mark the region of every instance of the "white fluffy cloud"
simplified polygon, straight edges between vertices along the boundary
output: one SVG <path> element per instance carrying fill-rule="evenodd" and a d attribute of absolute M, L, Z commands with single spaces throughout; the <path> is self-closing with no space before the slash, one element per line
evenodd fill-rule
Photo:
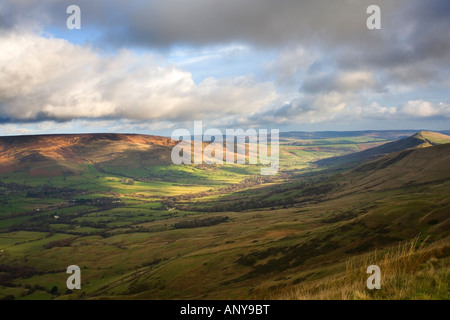
<path fill-rule="evenodd" d="M 424 117 L 432 117 L 439 116 L 450 117 L 450 104 L 442 102 L 436 105 L 428 101 L 420 100 L 413 100 L 408 102 L 402 107 L 401 111 L 404 115 L 421 118 Z"/>
<path fill-rule="evenodd" d="M 154 55 L 140 55 L 128 50 L 120 50 L 114 54 L 96 51 L 88 47 L 79 46 L 62 39 L 47 38 L 30 33 L 12 33 L 0 35 L 2 46 L 0 53 L 0 111 L 3 119 L 10 121 L 33 121 L 52 120 L 61 121 L 84 118 L 91 119 L 122 119 L 170 121 L 186 121 L 201 118 L 219 119 L 224 116 L 250 114 L 272 103 L 278 98 L 274 85 L 268 82 L 256 82 L 249 76 L 230 78 L 208 78 L 199 83 L 193 81 L 191 73 L 177 68 Z"/>

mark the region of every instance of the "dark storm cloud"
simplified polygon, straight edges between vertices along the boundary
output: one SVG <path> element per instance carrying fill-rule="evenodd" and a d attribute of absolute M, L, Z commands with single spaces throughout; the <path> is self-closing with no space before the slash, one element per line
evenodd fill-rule
<path fill-rule="evenodd" d="M 319 0 L 300 1 L 296 0 L 231 0 L 223 1 L 201 0 L 150 0 L 112 1 L 108 0 L 36 1 L 7 1 L 0 5 L 0 28 L 12 28 L 26 24 L 65 29 L 67 16 L 66 9 L 69 4 L 79 5 L 82 13 L 82 28 L 99 30 L 99 37 L 94 43 L 112 46 L 128 46 L 132 45 L 153 48 L 166 48 L 180 44 L 203 46 L 233 42 L 241 42 L 262 47 L 276 47 L 292 43 L 315 44 L 335 55 L 342 68 L 356 68 L 362 65 L 385 68 L 434 59 L 450 60 L 450 2 L 446 0 L 427 1 L 423 0 L 351 0 L 341 1 Z M 367 7 L 373 4 L 380 5 L 382 12 L 382 31 L 369 31 L 366 27 Z M 397 77 L 403 77 L 400 69 Z"/>
<path fill-rule="evenodd" d="M 335 57 L 341 69 L 371 68 L 385 73 L 384 81 L 406 83 L 424 83 L 430 81 L 439 81 L 448 77 L 450 65 L 450 19 L 450 2 L 445 0 L 437 1 L 412 0 L 404 3 L 402 7 L 392 12 L 382 10 L 383 18 L 383 42 L 364 48 L 362 43 L 343 48 L 341 53 Z"/>
<path fill-rule="evenodd" d="M 266 46 L 278 45 L 318 35 L 322 37 L 343 41 L 361 37 L 365 25 L 367 1 L 311 1 L 283 0 L 279 1 L 265 0 L 245 0 L 214 1 L 198 0 L 191 1 L 177 0 L 153 1 L 132 13 L 132 18 L 121 28 L 119 33 L 106 33 L 107 39 L 118 43 L 135 44 L 154 46 L 169 46 L 173 44 L 182 43 L 197 45 L 205 45 L 237 41 Z M 349 13 L 353 12 L 349 20 Z"/>
<path fill-rule="evenodd" d="M 65 28 L 66 14 L 65 10 L 69 4 L 79 5 L 82 12 L 83 26 L 101 28 L 104 40 L 112 41 L 118 45 L 167 46 L 182 43 L 193 45 L 206 45 L 234 41 L 241 41 L 258 45 L 271 46 L 307 38 L 324 38 L 330 41 L 342 42 L 360 40 L 367 31 L 365 27 L 367 18 L 366 9 L 374 1 L 332 1 L 316 0 L 312 1 L 284 0 L 241 0 L 213 1 L 209 0 L 121 1 L 100 0 L 94 1 L 81 0 L 75 1 L 11 1 L 2 6 L 3 15 L 16 22 L 31 20 L 56 27 Z M 386 9 L 397 8 L 400 1 L 384 1 L 379 1 Z"/>
<path fill-rule="evenodd" d="M 278 48 L 292 43 L 313 44 L 321 47 L 335 57 L 342 68 L 354 69 L 363 65 L 381 68 L 391 68 L 420 61 L 426 63 L 436 59 L 450 60 L 450 2 L 445 0 L 426 1 L 422 0 L 351 0 L 341 1 L 319 0 L 300 1 L 296 0 L 231 0 L 223 1 L 201 0 L 155 0 L 145 1 L 141 0 L 121 1 L 117 0 L 29 1 L 6 1 L 0 7 L 0 28 L 10 28 L 26 24 L 65 29 L 67 16 L 66 9 L 69 4 L 79 5 L 82 13 L 82 27 L 88 30 L 98 30 L 99 37 L 94 43 L 112 46 L 139 46 L 153 48 L 166 48 L 180 44 L 195 46 L 204 46 L 234 42 L 241 42 L 258 46 Z M 373 4 L 380 5 L 382 12 L 382 31 L 371 31 L 366 28 L 367 7 Z M 411 79 L 411 75 L 402 75 L 402 70 L 397 70 L 397 77 Z M 430 68 L 423 66 L 425 76 Z M 422 72 L 412 77 L 420 77 Z"/>
<path fill-rule="evenodd" d="M 382 91 L 381 85 L 375 78 L 372 72 L 356 71 L 358 72 L 351 72 L 323 73 L 316 75 L 314 74 L 309 76 L 304 80 L 300 89 L 301 92 L 314 94 L 331 92 L 336 91 L 343 93 L 350 92 L 356 92 L 365 89 L 375 91 Z"/>

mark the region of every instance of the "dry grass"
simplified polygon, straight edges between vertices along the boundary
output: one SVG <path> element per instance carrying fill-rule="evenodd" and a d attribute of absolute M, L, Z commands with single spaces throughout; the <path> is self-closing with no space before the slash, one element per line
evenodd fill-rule
<path fill-rule="evenodd" d="M 366 255 L 352 258 L 346 262 L 345 272 L 314 281 L 308 281 L 291 287 L 273 295 L 271 299 L 293 300 L 320 300 L 387 299 L 397 300 L 410 299 L 450 299 L 450 248 L 449 241 L 444 241 L 425 248 L 426 240 L 419 243 L 419 237 L 384 251 L 374 251 Z M 368 265 L 376 265 L 380 267 L 381 273 L 381 289 L 369 290 L 366 286 L 366 282 L 369 276 L 366 272 Z"/>

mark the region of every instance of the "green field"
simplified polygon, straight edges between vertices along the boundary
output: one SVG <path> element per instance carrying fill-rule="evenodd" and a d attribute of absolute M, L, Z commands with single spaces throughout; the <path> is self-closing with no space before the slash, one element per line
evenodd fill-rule
<path fill-rule="evenodd" d="M 358 286 L 359 293 L 342 295 L 337 298 L 393 298 L 412 299 L 417 298 L 450 299 L 448 276 L 450 189 L 447 145 L 425 148 L 411 154 L 380 159 L 358 168 L 342 169 L 319 167 L 314 161 L 348 154 L 389 141 L 376 136 L 302 140 L 293 138 L 282 139 L 280 143 L 280 171 L 277 175 L 264 177 L 259 174 L 261 166 L 251 165 L 177 165 L 167 164 L 120 166 L 115 164 L 101 166 L 79 164 L 77 174 L 62 176 L 30 176 L 23 172 L 2 173 L 0 177 L 0 299 L 241 299 L 328 298 L 325 288 L 340 288 L 340 278 L 347 272 L 355 272 L 353 279 L 359 279 L 361 268 L 345 268 L 349 260 L 362 261 L 377 250 L 381 253 L 412 239 L 433 262 L 432 266 L 422 259 L 411 273 L 408 282 L 424 277 L 434 265 L 433 280 L 443 282 L 439 290 L 431 291 L 429 282 L 421 281 L 416 291 L 400 292 L 400 284 L 391 283 L 389 294 L 372 296 Z M 82 275 L 82 289 L 71 291 L 65 287 L 68 265 L 79 265 Z"/>

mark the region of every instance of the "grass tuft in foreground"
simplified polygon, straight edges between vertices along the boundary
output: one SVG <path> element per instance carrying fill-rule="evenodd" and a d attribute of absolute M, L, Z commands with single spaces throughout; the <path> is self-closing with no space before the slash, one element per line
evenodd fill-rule
<path fill-rule="evenodd" d="M 419 238 L 417 237 L 412 240 L 383 251 L 374 251 L 362 256 L 352 258 L 346 262 L 345 272 L 319 280 L 299 284 L 273 295 L 270 299 L 295 300 L 353 300 L 388 299 L 392 300 L 425 299 L 450 299 L 450 246 L 448 241 L 437 243 L 425 248 L 426 240 L 419 243 Z M 369 276 L 366 272 L 368 265 L 378 265 L 381 270 L 381 289 L 369 290 L 366 286 L 366 282 Z"/>

